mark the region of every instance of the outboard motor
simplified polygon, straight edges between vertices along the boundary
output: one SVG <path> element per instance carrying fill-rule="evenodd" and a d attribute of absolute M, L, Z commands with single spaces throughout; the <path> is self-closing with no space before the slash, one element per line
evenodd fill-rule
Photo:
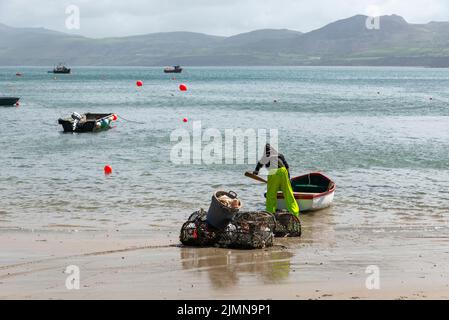
<path fill-rule="evenodd" d="M 74 121 L 73 122 L 73 129 L 71 130 L 75 131 L 79 122 L 81 121 L 82 117 L 79 113 L 75 112 L 73 112 L 71 116 L 71 117 Z"/>

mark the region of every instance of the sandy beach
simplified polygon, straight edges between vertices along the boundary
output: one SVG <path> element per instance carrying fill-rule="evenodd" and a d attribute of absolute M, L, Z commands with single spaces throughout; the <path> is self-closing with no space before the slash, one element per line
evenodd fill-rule
<path fill-rule="evenodd" d="M 2 232 L 0 239 L 0 299 L 7 299 L 449 299 L 449 280 L 447 270 L 449 259 L 449 250 L 445 249 L 449 236 L 446 230 L 430 228 L 424 233 L 421 227 L 359 228 L 343 228 L 329 223 L 330 211 L 303 217 L 304 235 L 302 239 L 278 239 L 275 246 L 266 250 L 246 251 L 211 248 L 187 248 L 179 245 L 176 230 L 151 230 L 146 234 L 123 233 L 119 230 L 107 232 L 76 232 L 72 231 L 62 232 L 38 232 L 26 233 L 19 231 Z M 68 265 L 77 265 L 80 269 L 80 290 L 68 290 L 65 285 L 67 276 L 64 272 Z M 368 265 L 378 265 L 380 272 L 380 290 L 368 290 L 365 283 L 368 276 L 365 272 Z M 420 236 L 416 235 L 419 228 Z"/>

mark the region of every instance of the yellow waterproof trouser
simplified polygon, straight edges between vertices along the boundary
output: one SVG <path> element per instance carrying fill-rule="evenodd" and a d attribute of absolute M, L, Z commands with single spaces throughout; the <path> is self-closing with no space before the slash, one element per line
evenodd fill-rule
<path fill-rule="evenodd" d="M 277 205 L 277 195 L 278 191 L 282 191 L 283 193 L 287 208 L 289 212 L 298 217 L 299 215 L 299 207 L 294 196 L 287 169 L 283 167 L 283 168 L 276 169 L 270 170 L 270 174 L 268 176 L 268 180 L 266 200 L 266 210 L 271 213 L 276 213 Z"/>

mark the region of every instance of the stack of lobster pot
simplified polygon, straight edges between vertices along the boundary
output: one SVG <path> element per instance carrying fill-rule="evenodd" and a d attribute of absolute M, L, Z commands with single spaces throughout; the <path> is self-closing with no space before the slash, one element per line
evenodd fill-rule
<path fill-rule="evenodd" d="M 240 212 L 242 204 L 235 192 L 216 191 L 212 197 L 211 204 L 208 211 L 201 210 L 192 214 L 181 230 L 180 240 L 184 245 L 195 246 L 214 246 L 227 248 L 248 249 L 258 249 L 273 246 L 274 230 L 276 225 L 274 216 L 265 212 Z"/>

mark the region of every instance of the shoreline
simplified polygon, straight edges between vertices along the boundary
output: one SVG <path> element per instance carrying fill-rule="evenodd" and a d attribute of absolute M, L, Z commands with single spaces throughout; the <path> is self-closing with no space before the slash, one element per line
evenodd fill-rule
<path fill-rule="evenodd" d="M 0 299 L 220 299 L 285 299 L 289 300 L 326 299 L 449 299 L 449 278 L 444 269 L 449 261 L 449 251 L 442 250 L 443 246 L 435 246 L 435 242 L 448 243 L 446 235 L 412 237 L 389 231 L 373 239 L 374 230 L 351 228 L 330 228 L 324 224 L 311 225 L 312 217 L 304 217 L 305 223 L 303 239 L 276 239 L 274 247 L 262 250 L 248 251 L 211 248 L 187 248 L 179 245 L 176 232 L 161 231 L 157 234 L 153 231 L 137 233 L 99 231 L 91 232 L 3 232 L 0 236 Z M 80 266 L 80 290 L 69 290 L 64 286 L 67 276 L 64 272 L 69 265 Z M 368 290 L 365 286 L 367 276 L 365 268 L 370 265 L 379 265 L 381 290 Z"/>
<path fill-rule="evenodd" d="M 357 69 L 359 68 L 386 69 L 384 68 L 393 69 L 449 69 L 449 67 L 437 67 L 421 65 L 326 65 L 321 65 L 231 65 L 227 66 L 213 65 L 208 66 L 206 65 L 184 65 L 185 68 L 202 69 L 210 68 L 211 69 L 225 69 L 227 68 L 232 69 L 243 68 L 241 69 L 252 68 L 303 68 L 311 69 L 314 68 L 332 68 L 336 69 L 351 68 Z M 103 68 L 122 69 L 138 69 L 142 68 L 147 69 L 156 69 L 158 70 L 165 67 L 164 65 L 156 66 L 148 66 L 132 65 L 128 66 L 120 65 L 73 65 L 72 68 L 89 69 L 99 69 Z M 0 69 L 19 68 L 30 68 L 35 69 L 46 68 L 52 68 L 55 66 L 35 65 L 0 65 Z"/>

